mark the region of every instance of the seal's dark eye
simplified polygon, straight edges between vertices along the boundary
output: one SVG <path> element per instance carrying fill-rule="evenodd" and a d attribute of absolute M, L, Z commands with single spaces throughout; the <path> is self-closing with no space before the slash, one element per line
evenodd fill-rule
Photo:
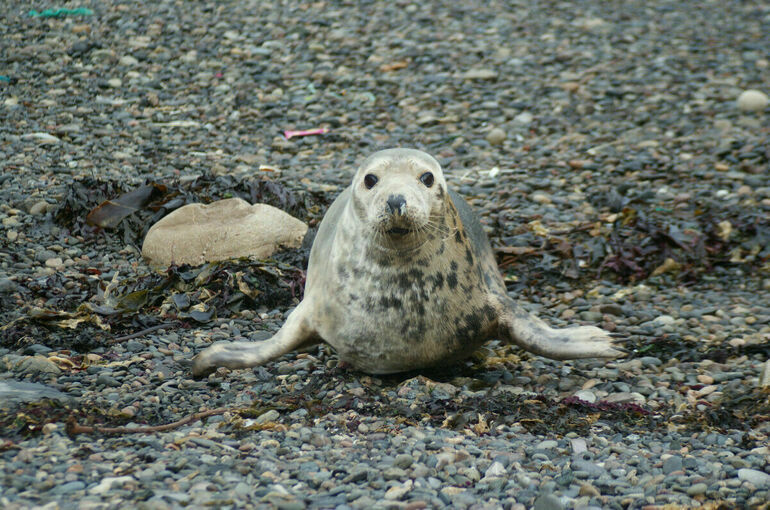
<path fill-rule="evenodd" d="M 426 187 L 430 187 L 433 185 L 434 181 L 434 177 L 432 173 L 430 172 L 426 172 L 420 176 L 420 180 Z"/>
<path fill-rule="evenodd" d="M 371 189 L 375 186 L 378 181 L 378 179 L 375 175 L 371 174 L 367 174 L 364 178 L 364 183 L 367 189 Z"/>

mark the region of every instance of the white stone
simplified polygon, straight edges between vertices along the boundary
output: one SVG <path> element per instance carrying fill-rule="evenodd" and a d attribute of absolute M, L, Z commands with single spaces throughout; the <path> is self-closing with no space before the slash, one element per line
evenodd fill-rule
<path fill-rule="evenodd" d="M 136 481 L 133 477 L 129 476 L 123 476 L 119 477 L 106 477 L 102 479 L 100 483 L 90 488 L 88 492 L 92 494 L 103 494 L 111 490 L 114 485 L 122 485 L 129 482 L 134 482 Z"/>
<path fill-rule="evenodd" d="M 496 72 L 490 69 L 472 69 L 461 75 L 462 78 L 472 80 L 490 80 L 494 79 L 498 76 Z"/>
<path fill-rule="evenodd" d="M 113 88 L 118 88 L 122 86 L 122 80 L 118 78 L 112 78 L 107 81 L 108 85 Z"/>
<path fill-rule="evenodd" d="M 37 140 L 42 143 L 56 143 L 60 141 L 57 137 L 48 133 L 42 132 L 37 132 L 33 133 L 25 134 L 20 137 L 23 139 L 33 139 Z"/>
<path fill-rule="evenodd" d="M 520 125 L 528 125 L 532 122 L 534 118 L 532 114 L 528 112 L 522 112 L 514 117 L 513 122 Z"/>
<path fill-rule="evenodd" d="M 120 66 L 121 65 L 128 66 L 130 67 L 138 65 L 139 61 L 134 57 L 130 55 L 126 55 L 122 57 L 121 57 L 119 61 Z"/>
<path fill-rule="evenodd" d="M 588 390 L 580 390 L 576 392 L 575 391 L 574 396 L 586 402 L 595 403 L 597 399 L 597 397 L 592 391 Z"/>
<path fill-rule="evenodd" d="M 232 198 L 207 204 L 189 204 L 174 211 L 152 226 L 146 235 L 141 253 L 152 265 L 167 266 L 173 263 L 199 265 L 207 262 L 246 257 L 259 259 L 268 257 L 281 248 L 295 248 L 300 246 L 307 230 L 307 225 L 278 209 L 265 204 L 251 205 L 239 198 Z"/>
<path fill-rule="evenodd" d="M 770 100 L 766 94 L 758 90 L 749 89 L 751 90 L 746 90 L 741 93 L 737 100 L 737 106 L 741 111 L 754 112 L 763 111 L 767 106 Z"/>
<path fill-rule="evenodd" d="M 489 478 L 498 477 L 504 476 L 507 472 L 504 466 L 499 462 L 495 460 L 485 472 L 485 478 Z"/>
<path fill-rule="evenodd" d="M 408 480 L 402 485 L 396 485 L 387 490 L 384 496 L 385 500 L 394 501 L 402 499 L 407 493 L 411 491 L 413 484 L 412 480 Z"/>

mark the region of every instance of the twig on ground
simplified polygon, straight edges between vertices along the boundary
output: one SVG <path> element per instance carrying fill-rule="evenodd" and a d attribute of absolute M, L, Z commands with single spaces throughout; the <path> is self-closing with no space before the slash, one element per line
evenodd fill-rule
<path fill-rule="evenodd" d="M 112 434 L 154 433 L 170 430 L 195 421 L 215 415 L 222 414 L 231 409 L 223 407 L 204 411 L 187 416 L 177 421 L 166 424 L 154 426 L 132 427 L 110 427 L 86 426 L 78 424 L 73 416 L 69 417 L 66 424 L 66 431 L 69 436 L 72 437 L 78 434 L 89 434 L 93 433 Z"/>
<path fill-rule="evenodd" d="M 163 323 L 143 329 L 134 333 L 114 338 L 109 341 L 110 344 L 118 343 L 135 338 L 140 337 L 157 330 L 179 325 L 176 323 Z"/>

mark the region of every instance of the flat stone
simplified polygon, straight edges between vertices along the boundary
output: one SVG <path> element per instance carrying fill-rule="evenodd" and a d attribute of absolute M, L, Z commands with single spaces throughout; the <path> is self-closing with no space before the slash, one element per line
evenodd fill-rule
<path fill-rule="evenodd" d="M 167 266 L 173 263 L 199 265 L 208 262 L 247 257 L 259 259 L 268 257 L 281 248 L 296 248 L 300 246 L 307 230 L 307 225 L 278 209 L 265 204 L 251 205 L 238 197 L 206 204 L 190 204 L 174 211 L 152 226 L 146 235 L 141 254 L 154 266 Z"/>
<path fill-rule="evenodd" d="M 744 468 L 738 470 L 738 478 L 743 481 L 746 481 L 751 483 L 757 487 L 770 487 L 770 474 L 768 474 L 758 470 Z"/>
<path fill-rule="evenodd" d="M 683 462 L 682 457 L 674 455 L 666 459 L 663 463 L 662 470 L 663 468 L 663 473 L 667 475 L 675 471 L 680 471 L 683 467 Z"/>
<path fill-rule="evenodd" d="M 535 501 L 534 506 L 534 510 L 561 510 L 564 508 L 558 497 L 552 494 L 546 494 L 538 497 Z"/>
<path fill-rule="evenodd" d="M 26 402 L 34 402 L 45 398 L 63 401 L 71 400 L 73 398 L 68 395 L 46 385 L 38 383 L 10 380 L 0 381 L 0 402 L 13 402 L 17 403 Z"/>
<path fill-rule="evenodd" d="M 492 80 L 497 78 L 498 74 L 494 71 L 490 69 L 472 69 L 460 75 L 462 78 L 470 80 Z"/>

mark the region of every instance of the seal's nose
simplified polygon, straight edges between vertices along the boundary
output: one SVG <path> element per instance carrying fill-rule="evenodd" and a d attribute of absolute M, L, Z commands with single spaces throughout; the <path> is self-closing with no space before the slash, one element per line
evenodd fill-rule
<path fill-rule="evenodd" d="M 387 204 L 391 214 L 402 215 L 404 214 L 404 208 L 406 204 L 406 201 L 404 196 L 400 194 L 396 195 L 390 195 L 387 200 Z"/>

